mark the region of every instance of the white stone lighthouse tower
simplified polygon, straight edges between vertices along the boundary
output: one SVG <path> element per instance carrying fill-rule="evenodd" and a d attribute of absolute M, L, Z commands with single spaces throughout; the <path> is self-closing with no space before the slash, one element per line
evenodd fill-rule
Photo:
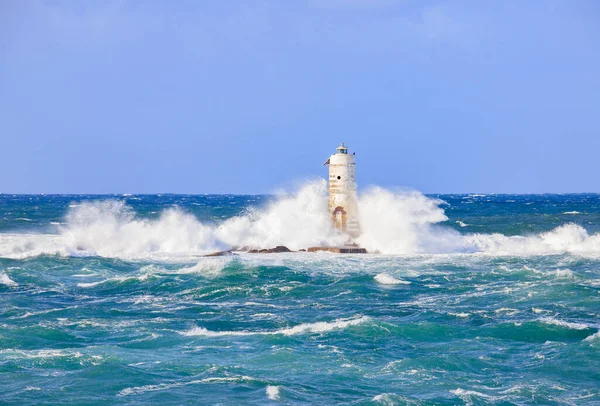
<path fill-rule="evenodd" d="M 360 232 L 358 220 L 358 216 L 356 190 L 356 172 L 355 155 L 348 154 L 348 148 L 342 143 L 325 163 L 329 168 L 329 210 L 334 226 L 352 237 L 358 237 Z"/>

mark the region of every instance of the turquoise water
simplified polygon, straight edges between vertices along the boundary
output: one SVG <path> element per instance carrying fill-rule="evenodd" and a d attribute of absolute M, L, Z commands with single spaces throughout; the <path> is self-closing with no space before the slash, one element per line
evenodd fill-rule
<path fill-rule="evenodd" d="M 372 244 L 391 229 L 396 240 L 392 246 L 381 244 L 381 254 L 339 255 L 326 253 L 246 254 L 208 258 L 200 255 L 238 243 L 262 240 L 271 247 L 268 235 L 278 235 L 287 246 L 331 238 L 329 234 L 317 235 L 299 223 L 289 230 L 288 219 L 311 210 L 300 199 L 269 196 L 24 196 L 0 195 L 0 403 L 5 404 L 435 404 L 600 404 L 600 274 L 600 195 L 452 195 L 430 196 L 424 209 L 422 197 L 395 195 L 394 199 L 376 198 L 390 205 L 383 215 L 402 213 L 412 218 L 389 222 L 385 231 L 365 220 L 366 243 Z M 372 198 L 362 210 L 376 210 Z"/>

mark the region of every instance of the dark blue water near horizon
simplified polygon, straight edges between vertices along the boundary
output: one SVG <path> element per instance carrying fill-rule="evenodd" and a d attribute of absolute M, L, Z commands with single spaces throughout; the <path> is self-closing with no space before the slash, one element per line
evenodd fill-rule
<path fill-rule="evenodd" d="M 311 254 L 302 252 L 202 257 L 206 253 L 242 242 L 270 245 L 279 239 L 295 250 L 315 241 L 326 243 L 332 234 L 317 235 L 298 213 L 318 222 L 321 194 L 299 194 L 297 198 L 266 195 L 0 195 L 0 404 L 340 404 L 430 405 L 481 404 L 600 405 L 600 194 L 528 195 L 392 195 L 376 192 L 360 206 L 365 216 L 363 243 L 382 252 L 364 255 Z M 384 227 L 370 218 L 388 217 Z"/>

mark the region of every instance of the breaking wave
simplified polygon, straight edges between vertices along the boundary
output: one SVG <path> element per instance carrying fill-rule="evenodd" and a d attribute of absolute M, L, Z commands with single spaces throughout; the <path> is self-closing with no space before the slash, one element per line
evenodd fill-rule
<path fill-rule="evenodd" d="M 151 278 L 155 276 L 149 273 L 146 273 L 139 276 L 122 277 L 118 277 L 110 278 L 103 280 L 95 282 L 85 283 L 78 283 L 77 286 L 84 288 L 89 288 L 104 284 L 111 283 L 119 284 L 125 282 L 132 281 L 136 281 L 142 282 Z"/>
<path fill-rule="evenodd" d="M 369 322 L 370 318 L 366 316 L 348 319 L 338 319 L 331 322 L 320 322 L 300 324 L 296 326 L 272 331 L 211 331 L 201 327 L 196 327 L 188 331 L 181 333 L 186 336 L 200 336 L 211 337 L 234 336 L 270 335 L 282 335 L 289 336 L 314 333 L 326 333 L 335 330 L 344 329 L 351 326 L 354 326 Z"/>
<path fill-rule="evenodd" d="M 0 273 L 0 284 L 8 286 L 17 286 L 17 283 L 12 280 L 8 275 L 4 273 Z"/>
<path fill-rule="evenodd" d="M 561 320 L 556 319 L 551 317 L 545 317 L 538 320 L 541 322 L 548 325 L 552 325 L 575 330 L 583 330 L 592 329 L 596 327 L 581 323 L 569 322 Z"/>
<path fill-rule="evenodd" d="M 396 278 L 386 273 L 378 273 L 374 278 L 374 280 L 381 284 L 386 285 L 387 285 L 410 284 L 411 282 Z"/>
<path fill-rule="evenodd" d="M 46 254 L 69 256 L 102 256 L 106 257 L 170 259 L 200 255 L 233 247 L 268 248 L 283 244 L 293 250 L 322 245 L 337 246 L 347 242 L 347 237 L 332 227 L 327 207 L 327 190 L 325 180 L 305 184 L 294 195 L 285 195 L 264 208 L 251 210 L 246 214 L 228 219 L 217 225 L 204 224 L 191 214 L 177 208 L 165 209 L 158 219 L 143 219 L 121 200 L 97 201 L 71 205 L 63 223 L 58 226 L 59 234 L 0 234 L 0 257 L 23 258 Z M 361 194 L 358 201 L 361 233 L 356 242 L 370 252 L 395 255 L 454 253 L 480 253 L 494 255 L 540 255 L 564 253 L 573 253 L 585 255 L 600 255 L 600 234 L 591 235 L 581 226 L 569 223 L 548 232 L 529 236 L 506 236 L 501 234 L 461 233 L 441 224 L 447 220 L 441 200 L 427 197 L 418 192 L 397 192 L 375 187 Z M 0 280 L 4 284 L 11 284 L 6 280 Z"/>

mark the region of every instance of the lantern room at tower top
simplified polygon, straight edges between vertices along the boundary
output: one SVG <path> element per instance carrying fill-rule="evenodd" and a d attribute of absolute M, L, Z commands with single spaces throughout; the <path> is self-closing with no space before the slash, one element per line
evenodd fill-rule
<path fill-rule="evenodd" d="M 348 148 L 343 144 L 345 143 L 341 143 L 341 145 L 335 149 L 341 154 L 347 154 L 348 152 Z"/>

